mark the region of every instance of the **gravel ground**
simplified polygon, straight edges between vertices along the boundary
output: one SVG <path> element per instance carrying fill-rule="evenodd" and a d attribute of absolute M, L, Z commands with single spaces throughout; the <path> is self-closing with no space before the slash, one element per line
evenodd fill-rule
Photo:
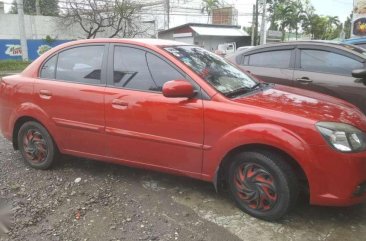
<path fill-rule="evenodd" d="M 8 234 L 0 234 L 0 240 L 99 240 L 206 240 L 210 241 L 251 240 L 277 240 L 281 241 L 292 240 L 366 240 L 366 204 L 348 208 L 329 208 L 309 206 L 300 201 L 295 211 L 279 223 L 269 223 L 255 219 L 241 212 L 225 194 L 216 194 L 212 184 L 186 178 L 174 176 L 72 157 L 62 157 L 50 171 L 40 171 L 29 168 L 23 162 L 19 153 L 13 150 L 10 142 L 0 136 L 0 202 L 3 207 L 8 206 L 14 210 L 9 219 L 11 224 Z"/>

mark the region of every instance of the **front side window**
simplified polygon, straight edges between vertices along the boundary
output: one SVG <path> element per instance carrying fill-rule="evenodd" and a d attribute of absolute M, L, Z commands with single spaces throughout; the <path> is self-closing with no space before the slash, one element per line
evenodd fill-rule
<path fill-rule="evenodd" d="M 104 46 L 82 46 L 62 51 L 59 55 L 57 63 L 56 78 L 58 80 L 63 80 L 72 82 L 92 84 L 101 84 L 101 73 L 103 58 L 104 50 Z"/>
<path fill-rule="evenodd" d="M 57 59 L 57 54 L 49 59 L 43 64 L 40 74 L 40 78 L 49 79 L 54 79 L 55 77 L 55 71 Z"/>
<path fill-rule="evenodd" d="M 154 80 L 159 89 L 161 90 L 163 85 L 167 82 L 173 80 L 181 80 L 186 78 L 181 74 L 174 68 L 166 62 L 160 58 L 152 54 L 148 53 L 147 54 L 147 60 L 149 69 Z"/>
<path fill-rule="evenodd" d="M 351 76 L 352 71 L 356 69 L 362 69 L 364 64 L 348 57 L 338 54 L 326 51 L 318 50 L 301 50 L 301 70 L 313 72 L 318 72 L 344 75 Z"/>
<path fill-rule="evenodd" d="M 125 88 L 140 90 L 153 91 L 159 90 L 159 87 L 155 83 L 150 74 L 146 59 L 146 51 L 135 48 L 128 47 L 116 46 L 114 50 L 114 67 L 113 76 L 114 86 Z"/>
<path fill-rule="evenodd" d="M 292 50 L 279 50 L 277 51 L 271 51 L 253 54 L 249 56 L 248 65 L 250 66 L 254 66 L 272 68 L 277 68 L 288 69 L 290 66 L 290 62 Z"/>
<path fill-rule="evenodd" d="M 163 48 L 184 64 L 189 67 L 220 92 L 227 96 L 232 96 L 246 93 L 252 90 L 258 85 L 256 81 L 251 78 L 239 69 L 225 60 L 225 59 L 210 52 L 202 48 L 194 46 L 173 46 Z"/>

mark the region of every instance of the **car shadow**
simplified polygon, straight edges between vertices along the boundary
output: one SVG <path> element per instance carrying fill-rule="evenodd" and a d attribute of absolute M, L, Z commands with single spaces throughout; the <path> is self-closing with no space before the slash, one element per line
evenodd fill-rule
<path fill-rule="evenodd" d="M 53 167 L 53 171 L 62 171 L 70 169 L 74 172 L 78 172 L 96 177 L 105 178 L 110 175 L 115 179 L 122 179 L 130 183 L 136 183 L 140 184 L 141 180 L 154 180 L 164 187 L 168 191 L 178 188 L 190 192 L 198 192 L 200 196 L 204 197 L 209 200 L 218 200 L 234 207 L 233 201 L 228 197 L 228 193 L 224 191 L 216 193 L 215 189 L 211 183 L 206 182 L 182 176 L 177 176 L 154 171 L 129 167 L 115 164 L 111 164 L 99 161 L 68 156 L 62 156 Z M 283 224 L 296 223 L 301 223 L 306 222 L 319 224 L 329 222 L 333 224 L 346 225 L 365 225 L 366 208 L 366 204 L 362 204 L 349 207 L 326 207 L 309 205 L 306 197 L 301 196 L 293 210 L 286 218 L 278 222 Z"/>

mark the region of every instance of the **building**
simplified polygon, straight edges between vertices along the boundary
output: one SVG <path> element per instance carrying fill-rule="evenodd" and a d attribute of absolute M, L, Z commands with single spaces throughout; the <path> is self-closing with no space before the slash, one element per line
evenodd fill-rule
<path fill-rule="evenodd" d="M 212 24 L 229 25 L 237 25 L 238 23 L 238 10 L 233 7 L 225 7 L 221 8 L 213 9 L 212 14 Z"/>
<path fill-rule="evenodd" d="M 218 45 L 232 42 L 236 43 L 237 47 L 248 45 L 250 45 L 250 37 L 240 26 L 230 25 L 214 25 L 210 24 L 190 23 L 182 25 L 162 31 L 158 33 L 159 38 L 164 39 L 173 40 L 196 45 L 200 46 L 208 50 L 213 51 L 218 49 Z"/>

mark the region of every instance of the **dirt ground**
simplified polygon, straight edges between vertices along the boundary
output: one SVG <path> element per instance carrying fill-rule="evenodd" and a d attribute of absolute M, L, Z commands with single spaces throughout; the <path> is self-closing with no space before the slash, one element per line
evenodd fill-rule
<path fill-rule="evenodd" d="M 9 216 L 11 222 L 9 233 L 0 235 L 0 240 L 71 240 L 94 240 L 98 241 L 109 240 L 204 240 L 213 241 L 248 240 L 252 241 L 275 240 L 281 241 L 294 240 L 330 240 L 334 241 L 365 240 L 366 234 L 366 204 L 348 208 L 330 208 L 309 206 L 304 202 L 300 201 L 295 210 L 281 222 L 271 223 L 258 220 L 241 212 L 225 194 L 217 194 L 210 183 L 143 170 L 72 157 L 62 157 L 50 171 L 33 170 L 24 164 L 18 152 L 13 151 L 11 143 L 0 137 L 0 201 L 3 207 L 8 206 L 15 211 Z"/>

